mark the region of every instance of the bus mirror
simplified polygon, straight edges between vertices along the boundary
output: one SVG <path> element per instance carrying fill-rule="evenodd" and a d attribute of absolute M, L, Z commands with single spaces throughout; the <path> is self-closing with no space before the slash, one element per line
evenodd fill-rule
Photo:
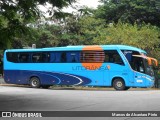
<path fill-rule="evenodd" d="M 156 58 L 147 57 L 148 61 L 148 64 L 151 66 L 158 67 L 158 60 L 154 59 Z"/>

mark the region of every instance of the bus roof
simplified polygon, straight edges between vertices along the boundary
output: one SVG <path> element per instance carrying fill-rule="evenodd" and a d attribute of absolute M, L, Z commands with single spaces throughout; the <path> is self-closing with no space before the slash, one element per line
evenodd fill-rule
<path fill-rule="evenodd" d="M 91 47 L 95 47 L 100 46 L 102 49 L 107 50 L 117 49 L 124 50 L 130 50 L 137 51 L 141 53 L 145 53 L 145 54 L 147 53 L 143 50 L 136 47 L 129 46 L 125 45 L 82 45 L 78 46 L 73 46 L 57 47 L 42 48 L 30 49 L 9 49 L 5 51 L 8 52 L 25 52 L 40 51 L 74 51 L 81 50 L 85 47 L 87 46 L 93 48 Z"/>

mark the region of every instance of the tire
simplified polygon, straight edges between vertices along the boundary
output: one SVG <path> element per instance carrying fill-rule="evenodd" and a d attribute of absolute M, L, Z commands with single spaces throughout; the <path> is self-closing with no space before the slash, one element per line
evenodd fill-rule
<path fill-rule="evenodd" d="M 40 88 L 40 82 L 39 78 L 35 77 L 32 77 L 30 80 L 30 86 L 33 88 Z"/>
<path fill-rule="evenodd" d="M 44 85 L 40 87 L 44 88 L 42 89 L 49 89 L 50 85 Z"/>
<path fill-rule="evenodd" d="M 121 91 L 119 90 L 125 90 L 126 89 L 124 81 L 120 78 L 116 78 L 113 82 L 113 85 L 114 89 Z"/>

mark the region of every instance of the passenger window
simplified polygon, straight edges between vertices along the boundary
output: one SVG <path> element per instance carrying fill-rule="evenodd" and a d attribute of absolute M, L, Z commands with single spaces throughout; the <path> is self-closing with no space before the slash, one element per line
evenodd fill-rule
<path fill-rule="evenodd" d="M 67 53 L 63 52 L 61 54 L 61 60 L 59 61 L 63 62 L 61 63 L 66 62 L 66 54 Z"/>
<path fill-rule="evenodd" d="M 30 62 L 29 58 L 29 54 L 27 53 L 20 53 L 18 59 L 19 57 L 19 62 L 22 63 L 26 63 Z"/>
<path fill-rule="evenodd" d="M 50 62 L 52 63 L 56 61 L 56 54 L 54 53 L 50 53 Z"/>
<path fill-rule="evenodd" d="M 35 63 L 46 63 L 50 61 L 50 54 L 48 53 L 34 53 L 32 56 L 32 62 Z"/>
<path fill-rule="evenodd" d="M 17 63 L 18 61 L 18 53 L 16 52 L 8 52 L 6 53 L 7 59 L 10 63 L 11 62 Z"/>
<path fill-rule="evenodd" d="M 104 62 L 108 62 L 117 64 L 124 65 L 123 61 L 121 57 L 117 51 L 115 50 L 106 50 L 105 53 L 105 57 Z"/>
<path fill-rule="evenodd" d="M 105 54 L 105 62 L 109 62 L 109 55 L 107 54 Z"/>
<path fill-rule="evenodd" d="M 80 58 L 79 55 L 80 53 L 77 51 L 72 51 L 74 52 L 70 51 L 66 51 L 68 52 L 57 52 L 51 53 L 52 57 L 51 55 L 51 60 L 56 63 L 77 63 L 81 60 L 78 59 Z"/>
<path fill-rule="evenodd" d="M 68 52 L 67 54 L 67 58 L 68 62 L 75 63 L 79 62 L 79 53 L 77 52 Z"/>
<path fill-rule="evenodd" d="M 97 63 L 105 61 L 104 60 L 105 55 L 104 57 L 104 51 L 82 51 L 80 57 L 81 62 L 86 63 L 84 62 L 89 63 Z"/>

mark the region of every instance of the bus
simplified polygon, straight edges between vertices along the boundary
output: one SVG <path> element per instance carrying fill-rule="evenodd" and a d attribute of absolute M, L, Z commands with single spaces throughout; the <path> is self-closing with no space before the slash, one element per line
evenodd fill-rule
<path fill-rule="evenodd" d="M 158 64 L 156 59 L 147 56 L 147 54 L 145 51 L 135 47 L 124 45 L 89 45 L 83 46 L 76 46 L 54 47 L 47 48 L 25 49 L 11 49 L 5 50 L 4 55 L 4 79 L 6 83 L 12 84 L 29 85 L 34 88 L 48 88 L 53 85 L 58 85 L 81 86 L 100 86 L 113 87 L 117 90 L 127 90 L 131 87 L 144 87 L 142 88 L 153 87 L 155 79 L 153 70 L 151 66 L 153 62 L 157 65 Z"/>

